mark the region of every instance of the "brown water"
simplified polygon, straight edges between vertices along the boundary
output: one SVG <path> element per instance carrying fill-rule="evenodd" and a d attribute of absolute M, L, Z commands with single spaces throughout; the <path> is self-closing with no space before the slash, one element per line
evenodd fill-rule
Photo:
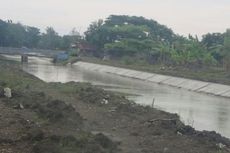
<path fill-rule="evenodd" d="M 106 90 L 118 91 L 135 95 L 127 97 L 137 103 L 145 105 L 152 105 L 153 97 L 155 100 L 155 107 L 162 110 L 173 113 L 179 114 L 183 122 L 192 126 L 198 130 L 203 130 L 216 131 L 222 135 L 230 138 L 230 99 L 223 98 L 219 97 L 196 93 L 163 85 L 156 84 L 138 80 L 134 79 L 126 78 L 110 74 L 108 74 L 96 71 L 85 70 L 84 68 L 76 66 L 56 66 L 51 63 L 50 60 L 42 58 L 29 58 L 29 64 L 23 64 L 23 70 L 47 82 L 67 82 L 71 81 L 82 82 L 89 82 L 96 85 L 103 85 Z"/>

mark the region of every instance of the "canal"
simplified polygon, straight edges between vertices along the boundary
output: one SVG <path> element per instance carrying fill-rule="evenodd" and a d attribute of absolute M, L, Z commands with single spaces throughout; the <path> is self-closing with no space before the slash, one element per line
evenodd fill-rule
<path fill-rule="evenodd" d="M 155 108 L 172 113 L 177 113 L 180 117 L 183 122 L 193 127 L 198 130 L 202 130 L 215 131 L 221 134 L 226 137 L 230 138 L 230 99 L 214 96 L 192 92 L 168 86 L 151 83 L 134 79 L 126 78 L 119 76 L 114 75 L 96 71 L 85 70 L 84 67 L 74 66 L 69 65 L 67 66 L 57 66 L 52 64 L 51 60 L 43 58 L 31 57 L 28 64 L 23 64 L 23 70 L 47 82 L 63 82 L 63 83 L 71 81 L 82 82 L 89 82 L 95 85 L 99 85 L 107 90 L 116 91 L 128 94 L 127 98 L 136 102 L 142 105 L 152 105 L 153 98 L 155 99 L 154 106 Z M 16 61 L 18 57 L 7 57 Z"/>

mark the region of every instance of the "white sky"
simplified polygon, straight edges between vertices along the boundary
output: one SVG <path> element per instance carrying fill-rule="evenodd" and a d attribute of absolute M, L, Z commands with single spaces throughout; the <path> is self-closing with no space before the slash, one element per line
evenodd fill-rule
<path fill-rule="evenodd" d="M 85 31 L 90 23 L 100 18 L 105 18 L 112 14 L 121 15 L 130 15 L 143 16 L 147 18 L 156 20 L 161 24 L 167 25 L 170 28 L 176 33 L 181 34 L 186 36 L 190 33 L 194 35 L 198 33 L 198 36 L 210 32 L 223 32 L 228 28 L 230 28 L 230 0 L 0 0 L 0 19 L 6 20 L 7 19 L 11 19 L 15 22 L 20 22 L 24 24 L 38 27 L 42 29 L 48 26 L 52 26 L 55 30 L 61 34 L 66 34 L 70 32 L 73 27 L 80 31 L 81 33 Z"/>

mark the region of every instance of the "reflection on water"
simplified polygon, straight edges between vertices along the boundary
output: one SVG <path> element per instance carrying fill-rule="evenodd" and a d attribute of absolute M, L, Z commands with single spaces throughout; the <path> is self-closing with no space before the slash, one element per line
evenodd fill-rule
<path fill-rule="evenodd" d="M 88 82 L 93 83 L 91 84 L 106 86 L 106 89 L 116 91 L 133 94 L 134 95 L 140 95 L 138 96 L 129 96 L 129 99 L 133 100 L 138 103 L 145 105 L 151 105 L 154 97 L 155 99 L 155 107 L 162 110 L 173 113 L 179 114 L 182 120 L 187 124 L 189 124 L 199 130 L 214 130 L 220 133 L 225 136 L 230 138 L 230 101 L 229 99 L 202 94 L 186 91 L 179 89 L 167 86 L 155 84 L 147 82 L 134 79 L 126 78 L 110 74 L 106 74 L 101 72 L 85 70 L 77 66 L 55 66 L 51 64 L 49 60 L 40 58 L 29 58 L 29 64 L 23 65 L 23 69 L 27 72 L 34 75 L 39 78 L 45 81 L 50 82 L 67 82 L 71 81 Z"/>

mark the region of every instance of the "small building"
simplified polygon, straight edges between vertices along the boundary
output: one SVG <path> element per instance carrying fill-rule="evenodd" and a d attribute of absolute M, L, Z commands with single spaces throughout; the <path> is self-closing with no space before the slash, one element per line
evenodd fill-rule
<path fill-rule="evenodd" d="M 95 54 L 97 51 L 97 47 L 96 47 L 93 45 L 86 42 L 79 42 L 76 44 L 76 48 L 80 49 L 79 50 L 79 54 L 88 55 L 95 55 Z"/>

